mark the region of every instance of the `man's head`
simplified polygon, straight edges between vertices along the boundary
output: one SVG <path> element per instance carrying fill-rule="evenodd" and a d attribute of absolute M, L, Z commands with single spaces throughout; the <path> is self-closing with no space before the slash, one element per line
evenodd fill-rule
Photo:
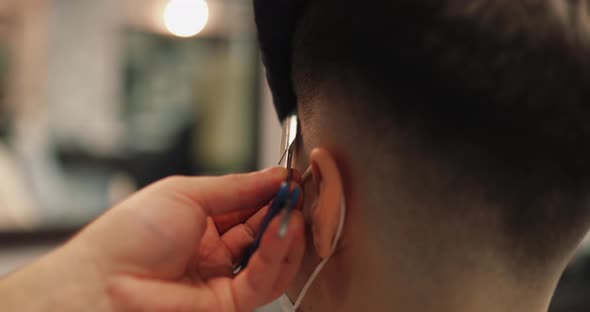
<path fill-rule="evenodd" d="M 314 0 L 307 2 L 296 25 L 292 46 L 292 79 L 303 131 L 298 151 L 299 168 L 303 168 L 311 158 L 317 187 L 305 193 L 315 198 L 317 209 L 331 186 L 321 185 L 331 169 L 336 166 L 338 183 L 330 196 L 337 199 L 338 187 L 352 207 L 346 226 L 362 222 L 368 224 L 362 227 L 378 237 L 372 244 L 387 246 L 386 240 L 410 241 L 417 261 L 452 262 L 473 255 L 474 262 L 487 258 L 510 263 L 509 272 L 522 279 L 560 269 L 588 228 L 590 216 L 587 202 L 590 185 L 590 78 L 590 1 L 514 0 L 394 0 L 390 1 Z M 312 220 L 314 228 L 322 228 L 320 221 L 334 217 L 334 213 L 323 213 L 329 217 Z"/>

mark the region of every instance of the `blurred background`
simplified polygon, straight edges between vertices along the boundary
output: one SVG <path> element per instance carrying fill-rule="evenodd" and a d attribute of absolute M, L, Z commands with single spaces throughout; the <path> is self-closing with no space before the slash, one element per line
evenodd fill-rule
<path fill-rule="evenodd" d="M 250 1 L 237 0 L 46 0 L 0 0 L 0 178 L 0 274 L 5 273 L 52 247 L 121 199 L 152 182 L 170 175 L 201 175 L 248 171 L 275 164 L 278 157 L 280 129 L 272 108 L 258 53 Z"/>
<path fill-rule="evenodd" d="M 52 249 L 106 209 L 141 187 L 169 175 L 200 175 L 247 171 L 275 165 L 277 160 L 280 131 L 267 88 L 258 52 L 250 0 L 0 0 L 0 276 L 14 270 Z M 587 244 L 583 244 L 576 259 L 564 276 L 553 302 L 552 311 L 590 311 L 590 259 Z"/>

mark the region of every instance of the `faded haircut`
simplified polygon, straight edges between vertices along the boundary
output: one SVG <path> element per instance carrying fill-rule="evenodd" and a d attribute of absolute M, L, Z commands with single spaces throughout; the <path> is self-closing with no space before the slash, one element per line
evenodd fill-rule
<path fill-rule="evenodd" d="M 298 24 L 293 43 L 293 80 L 299 105 L 306 111 L 314 111 L 313 105 L 323 105 L 313 99 L 327 86 L 338 86 L 340 110 L 356 115 L 365 137 L 383 141 L 394 140 L 375 130 L 390 126 L 399 129 L 409 129 L 427 150 L 422 157 L 438 158 L 441 167 L 466 173 L 484 191 L 502 219 L 507 233 L 528 246 L 539 256 L 560 247 L 569 252 L 587 230 L 589 217 L 587 203 L 590 181 L 590 1 L 532 0 L 310 0 Z M 362 105 L 346 100 L 359 92 L 368 97 Z"/>

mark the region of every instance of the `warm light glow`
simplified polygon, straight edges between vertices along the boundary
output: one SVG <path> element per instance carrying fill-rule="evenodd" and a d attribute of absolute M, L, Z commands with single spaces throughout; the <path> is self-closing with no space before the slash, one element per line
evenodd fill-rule
<path fill-rule="evenodd" d="M 207 3 L 203 0 L 171 0 L 167 5 L 164 12 L 164 23 L 168 30 L 173 34 L 180 37 L 191 37 L 196 35 L 202 31 L 208 22 L 209 14 L 209 9 Z"/>

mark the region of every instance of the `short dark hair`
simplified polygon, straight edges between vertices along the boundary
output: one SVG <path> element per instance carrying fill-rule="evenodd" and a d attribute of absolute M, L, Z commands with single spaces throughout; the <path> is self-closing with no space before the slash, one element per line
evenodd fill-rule
<path fill-rule="evenodd" d="M 590 183 L 590 7 L 589 1 L 497 0 L 313 0 L 309 2 L 298 24 L 293 43 L 293 78 L 299 105 L 310 105 L 319 88 L 331 81 L 338 81 L 343 100 L 351 92 L 361 89 L 387 101 L 374 101 L 371 108 L 344 107 L 356 112 L 365 111 L 366 125 L 378 123 L 411 128 L 429 149 L 429 155 L 443 155 L 444 165 L 469 172 L 488 193 L 490 200 L 502 201 L 500 213 L 510 233 L 528 241 L 550 239 L 571 249 L 587 230 L 589 215 L 586 205 Z M 364 134 L 370 137 L 375 126 L 366 126 Z"/>

